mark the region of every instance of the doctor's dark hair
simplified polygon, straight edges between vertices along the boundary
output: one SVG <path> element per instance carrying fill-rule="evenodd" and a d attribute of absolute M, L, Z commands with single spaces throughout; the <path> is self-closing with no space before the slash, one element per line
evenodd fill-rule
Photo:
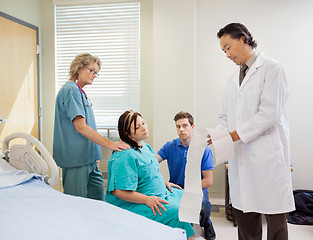
<path fill-rule="evenodd" d="M 96 63 L 99 67 L 99 71 L 101 68 L 101 62 L 99 58 L 90 54 L 86 53 L 82 53 L 84 54 L 80 54 L 75 57 L 71 64 L 69 74 L 71 80 L 77 80 L 78 76 L 78 72 L 82 69 L 87 68 L 89 64 Z"/>
<path fill-rule="evenodd" d="M 140 113 L 129 110 L 130 111 L 126 111 L 119 117 L 118 124 L 118 130 L 120 138 L 120 139 L 128 144 L 133 148 L 136 150 L 139 150 L 139 145 L 128 136 L 131 134 L 130 128 L 131 130 L 131 124 L 134 123 L 134 133 L 136 133 L 136 129 L 137 117 L 138 116 L 142 117 Z"/>
<path fill-rule="evenodd" d="M 222 28 L 221 28 L 217 34 L 217 36 L 219 39 L 224 35 L 225 35 L 229 34 L 231 38 L 235 39 L 239 39 L 242 37 L 244 38 L 244 42 L 252 47 L 253 49 L 257 47 L 257 44 L 255 40 L 253 40 L 253 38 L 250 32 L 249 31 L 243 24 L 239 23 L 231 23 Z"/>
<path fill-rule="evenodd" d="M 175 122 L 181 119 L 183 119 L 187 118 L 191 126 L 194 124 L 194 119 L 192 115 L 190 113 L 181 111 L 175 115 L 174 120 Z"/>

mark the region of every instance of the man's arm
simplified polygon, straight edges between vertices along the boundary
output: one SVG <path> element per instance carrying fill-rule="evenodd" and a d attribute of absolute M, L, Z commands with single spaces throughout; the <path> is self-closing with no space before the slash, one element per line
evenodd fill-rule
<path fill-rule="evenodd" d="M 163 159 L 159 156 L 160 155 L 156 153 L 155 155 L 157 158 L 159 163 L 163 161 Z"/>
<path fill-rule="evenodd" d="M 205 170 L 207 171 L 202 171 L 203 178 L 201 182 L 202 184 L 202 189 L 209 188 L 213 183 L 213 170 Z"/>

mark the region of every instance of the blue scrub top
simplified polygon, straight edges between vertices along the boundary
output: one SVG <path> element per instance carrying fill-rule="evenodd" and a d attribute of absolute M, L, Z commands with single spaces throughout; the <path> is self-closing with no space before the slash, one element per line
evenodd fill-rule
<path fill-rule="evenodd" d="M 168 142 L 158 151 L 158 155 L 164 160 L 167 160 L 170 178 L 170 182 L 174 183 L 184 188 L 185 173 L 185 169 L 187 161 L 187 154 L 189 146 L 186 147 L 181 143 L 180 138 L 178 138 Z M 201 167 L 201 171 L 212 170 L 214 167 L 214 161 L 212 153 L 209 147 L 206 147 L 202 158 Z"/>
<path fill-rule="evenodd" d="M 85 166 L 93 163 L 97 160 L 101 159 L 101 147 L 80 134 L 75 128 L 73 122 L 72 122 L 76 116 L 81 116 L 86 119 L 86 124 L 97 131 L 93 110 L 88 101 L 86 95 L 82 92 L 74 81 L 67 81 L 62 87 L 57 95 L 55 109 L 55 115 L 53 147 L 53 157 L 59 167 L 76 167 Z"/>

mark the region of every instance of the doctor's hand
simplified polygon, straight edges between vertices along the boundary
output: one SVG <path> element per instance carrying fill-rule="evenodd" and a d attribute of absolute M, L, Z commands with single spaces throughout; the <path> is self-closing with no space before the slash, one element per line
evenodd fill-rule
<path fill-rule="evenodd" d="M 159 197 L 155 196 L 147 196 L 146 199 L 145 204 L 149 207 L 150 207 L 153 212 L 153 213 L 156 217 L 156 213 L 155 210 L 160 214 L 158 215 L 162 215 L 160 208 L 162 208 L 165 212 L 166 210 L 166 209 L 162 204 L 162 203 L 169 204 L 168 202 Z"/>
<path fill-rule="evenodd" d="M 240 138 L 237 132 L 238 131 L 232 131 L 234 132 L 229 132 L 230 135 L 233 141 L 234 142 L 240 140 Z"/>
<path fill-rule="evenodd" d="M 130 148 L 130 146 L 126 143 L 122 141 L 116 142 L 112 142 L 110 141 L 106 147 L 111 150 L 115 151 L 119 151 L 121 152 L 123 148 L 125 150 Z"/>
<path fill-rule="evenodd" d="M 165 184 L 169 191 L 172 192 L 173 192 L 172 187 L 178 188 L 182 190 L 183 190 L 179 185 L 166 181 Z"/>
<path fill-rule="evenodd" d="M 210 134 L 208 134 L 207 139 L 208 137 L 207 144 L 210 145 L 212 144 L 212 140 Z"/>

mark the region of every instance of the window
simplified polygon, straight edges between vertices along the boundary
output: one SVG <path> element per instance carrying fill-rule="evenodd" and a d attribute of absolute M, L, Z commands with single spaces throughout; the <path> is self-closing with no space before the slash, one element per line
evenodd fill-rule
<path fill-rule="evenodd" d="M 116 127 L 120 115 L 126 110 L 140 111 L 140 2 L 128 2 L 126 3 L 112 3 L 85 5 L 55 6 L 56 46 L 56 94 L 68 79 L 68 75 L 70 64 L 77 54 L 88 53 L 99 57 L 102 63 L 100 75 L 94 82 L 92 86 L 86 86 L 84 89 L 93 104 L 93 109 L 95 114 L 96 122 L 98 128 L 109 128 Z"/>

